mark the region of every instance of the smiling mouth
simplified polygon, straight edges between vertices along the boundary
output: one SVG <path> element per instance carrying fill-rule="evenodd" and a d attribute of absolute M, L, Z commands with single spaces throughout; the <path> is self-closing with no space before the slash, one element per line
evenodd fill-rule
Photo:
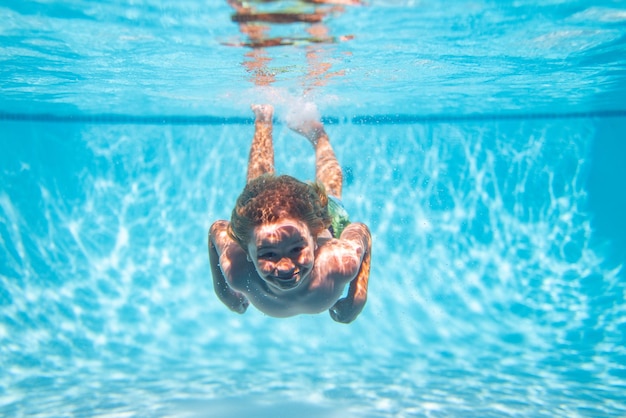
<path fill-rule="evenodd" d="M 269 282 L 273 285 L 283 290 L 291 289 L 296 287 L 300 282 L 301 277 L 300 270 L 297 270 L 292 273 L 288 275 L 273 276 L 273 275 L 268 276 Z"/>

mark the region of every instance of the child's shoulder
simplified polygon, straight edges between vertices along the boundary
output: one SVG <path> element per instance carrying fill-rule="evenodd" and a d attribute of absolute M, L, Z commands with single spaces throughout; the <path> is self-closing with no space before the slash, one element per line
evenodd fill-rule
<path fill-rule="evenodd" d="M 210 228 L 210 232 L 211 234 L 220 232 L 221 231 L 227 231 L 228 227 L 230 223 L 228 221 L 224 220 L 218 220 L 214 222 L 213 223 Z"/>
<path fill-rule="evenodd" d="M 223 252 L 226 248 L 230 247 L 235 243 L 228 231 L 230 223 L 224 220 L 218 220 L 213 223 L 210 228 L 209 233 L 209 238 L 217 248 L 219 253 Z"/>

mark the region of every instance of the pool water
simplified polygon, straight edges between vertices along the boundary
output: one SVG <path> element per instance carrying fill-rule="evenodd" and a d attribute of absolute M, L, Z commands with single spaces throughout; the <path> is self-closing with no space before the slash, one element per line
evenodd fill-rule
<path fill-rule="evenodd" d="M 323 21 L 332 37 L 354 36 L 349 40 L 324 43 L 306 42 L 259 50 L 231 45 L 246 40 L 226 3 L 187 1 L 169 5 L 153 2 L 5 2 L 0 8 L 1 83 L 0 126 L 0 416 L 406 417 L 411 416 L 626 416 L 626 288 L 623 268 L 626 252 L 625 136 L 626 114 L 623 79 L 626 9 L 620 2 L 517 2 L 507 6 L 478 1 L 430 4 L 414 1 L 376 1 L 335 11 Z M 206 244 L 208 228 L 215 219 L 227 219 L 244 182 L 248 149 L 253 131 L 250 103 L 265 101 L 276 105 L 275 145 L 277 170 L 306 180 L 314 177 L 314 157 L 309 144 L 286 127 L 286 114 L 316 103 L 345 174 L 343 201 L 353 220 L 368 223 L 374 239 L 368 303 L 352 325 L 336 324 L 327 313 L 274 320 L 251 307 L 244 316 L 229 312 L 213 293 Z M 304 23 L 275 28 L 283 37 L 307 35 Z M 262 76 L 245 65 L 260 58 L 270 58 Z M 311 66 L 334 76 L 312 76 Z"/>

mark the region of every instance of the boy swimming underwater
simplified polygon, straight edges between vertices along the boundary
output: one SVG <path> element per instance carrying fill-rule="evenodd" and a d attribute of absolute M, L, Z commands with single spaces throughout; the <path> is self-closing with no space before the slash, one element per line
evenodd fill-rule
<path fill-rule="evenodd" d="M 244 313 L 251 302 L 257 309 L 272 317 L 286 317 L 302 314 L 316 314 L 328 309 L 334 321 L 345 323 L 351 322 L 361 313 L 366 301 L 370 266 L 371 236 L 368 227 L 361 223 L 350 223 L 340 201 L 342 190 L 342 173 L 322 123 L 316 120 L 304 122 L 290 127 L 307 138 L 316 150 L 316 184 L 303 183 L 291 176 L 275 176 L 272 136 L 273 108 L 269 105 L 253 105 L 255 116 L 255 132 L 250 151 L 246 186 L 237 200 L 230 222 L 218 219 L 210 228 L 208 243 L 210 262 L 215 292 L 221 301 L 234 312 Z M 346 297 L 341 298 L 347 283 L 349 287 Z"/>

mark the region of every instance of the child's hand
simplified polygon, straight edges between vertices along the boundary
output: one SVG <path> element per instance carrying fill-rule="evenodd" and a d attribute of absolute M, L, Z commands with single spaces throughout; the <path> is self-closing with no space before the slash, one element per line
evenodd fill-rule
<path fill-rule="evenodd" d="M 237 313 L 241 314 L 245 313 L 249 305 L 249 302 L 246 297 L 239 293 L 237 298 L 232 298 L 227 305 L 229 309 Z"/>
<path fill-rule="evenodd" d="M 359 315 L 363 308 L 365 304 L 365 300 L 360 301 L 356 301 L 348 296 L 337 301 L 334 306 L 329 309 L 330 316 L 334 321 L 342 323 L 349 323 L 353 321 Z"/>

